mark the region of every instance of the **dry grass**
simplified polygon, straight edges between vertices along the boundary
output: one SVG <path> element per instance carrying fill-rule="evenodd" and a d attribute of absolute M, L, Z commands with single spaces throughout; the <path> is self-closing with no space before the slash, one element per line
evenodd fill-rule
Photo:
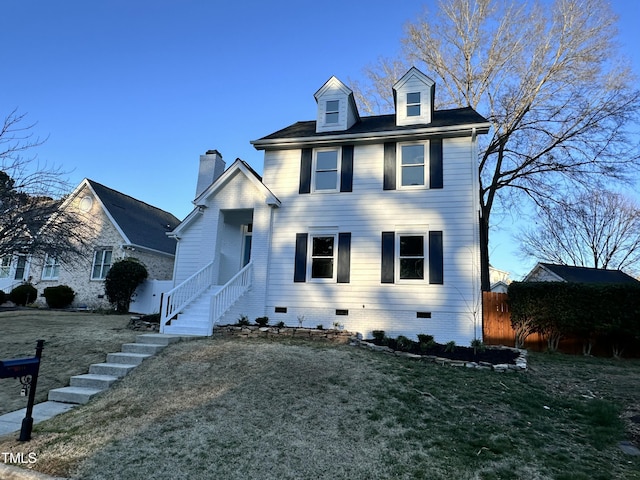
<path fill-rule="evenodd" d="M 106 353 L 119 351 L 123 343 L 134 341 L 137 332 L 127 329 L 129 316 L 109 315 L 41 310 L 0 311 L 0 359 L 34 356 L 37 339 L 44 339 L 45 343 L 36 393 L 36 404 L 45 400 L 50 389 L 67 386 L 72 375 L 86 373 L 90 364 L 105 362 Z M 19 395 L 21 386 L 18 380 L 3 378 L 0 382 L 0 414 L 26 407 L 26 398 Z"/>
<path fill-rule="evenodd" d="M 280 340 L 205 339 L 174 345 L 144 364 L 95 401 L 36 426 L 29 447 L 10 438 L 0 439 L 0 451 L 35 451 L 38 455 L 37 470 L 80 479 L 285 479 L 377 479 L 400 478 L 511 480 L 524 479 L 590 480 L 594 479 L 640 479 L 640 459 L 625 456 L 616 446 L 626 435 L 619 416 L 640 389 L 640 363 L 534 354 L 530 373 L 507 375 L 427 364 L 349 347 Z M 624 375 L 625 385 L 617 384 Z"/>

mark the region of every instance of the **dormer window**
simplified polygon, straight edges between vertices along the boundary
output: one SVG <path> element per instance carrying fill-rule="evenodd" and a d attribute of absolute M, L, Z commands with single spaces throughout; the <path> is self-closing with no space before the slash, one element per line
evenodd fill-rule
<path fill-rule="evenodd" d="M 421 114 L 421 97 L 420 92 L 415 92 L 413 93 L 407 93 L 406 106 L 407 104 L 407 117 L 419 117 Z"/>
<path fill-rule="evenodd" d="M 326 109 L 325 124 L 337 124 L 339 121 L 339 104 L 340 104 L 339 100 L 330 100 L 326 102 Z"/>

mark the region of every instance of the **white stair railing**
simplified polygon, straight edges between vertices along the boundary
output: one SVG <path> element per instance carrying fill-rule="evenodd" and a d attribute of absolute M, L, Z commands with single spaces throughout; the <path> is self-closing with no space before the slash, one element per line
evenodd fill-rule
<path fill-rule="evenodd" d="M 211 262 L 177 286 L 163 295 L 161 306 L 160 333 L 163 333 L 167 322 L 179 313 L 186 306 L 206 290 L 213 285 L 213 280 L 215 271 L 214 266 L 214 262 Z"/>
<path fill-rule="evenodd" d="M 215 294 L 211 298 L 209 324 L 209 335 L 212 335 L 214 325 L 215 325 L 226 311 L 250 288 L 252 281 L 252 262 L 250 262 L 242 269 Z"/>

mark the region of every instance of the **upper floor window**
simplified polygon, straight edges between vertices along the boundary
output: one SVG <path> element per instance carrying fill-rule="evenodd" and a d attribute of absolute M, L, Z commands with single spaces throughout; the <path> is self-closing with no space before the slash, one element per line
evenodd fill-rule
<path fill-rule="evenodd" d="M 94 251 L 94 257 L 93 261 L 91 279 L 94 280 L 100 280 L 105 279 L 111 265 L 112 255 L 112 249 L 102 249 Z"/>
<path fill-rule="evenodd" d="M 42 280 L 53 280 L 58 278 L 60 266 L 59 262 L 57 258 L 53 256 L 47 255 L 44 264 L 42 272 Z"/>
<path fill-rule="evenodd" d="M 401 145 L 400 150 L 401 159 L 399 172 L 400 178 L 400 183 L 401 187 L 426 186 L 426 148 L 425 144 L 410 144 L 408 145 Z"/>
<path fill-rule="evenodd" d="M 339 120 L 339 100 L 326 100 L 325 121 L 326 124 L 337 124 Z"/>
<path fill-rule="evenodd" d="M 315 191 L 335 191 L 339 188 L 340 154 L 340 149 L 324 149 L 320 150 L 315 150 L 313 174 L 314 174 L 313 185 Z"/>
<path fill-rule="evenodd" d="M 421 114 L 421 95 L 419 91 L 414 93 L 407 93 L 406 103 L 407 113 L 407 117 L 420 116 Z"/>

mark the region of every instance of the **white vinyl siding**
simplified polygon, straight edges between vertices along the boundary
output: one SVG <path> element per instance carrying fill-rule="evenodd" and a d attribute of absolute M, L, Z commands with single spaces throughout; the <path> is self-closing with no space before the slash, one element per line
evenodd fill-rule
<path fill-rule="evenodd" d="M 440 324 L 438 318 L 464 315 L 471 301 L 473 287 L 470 280 L 478 269 L 479 255 L 477 231 L 478 213 L 475 209 L 477 190 L 473 177 L 476 166 L 469 137 L 443 140 L 445 188 L 383 191 L 383 144 L 356 145 L 354 150 L 353 193 L 331 195 L 298 195 L 300 150 L 265 151 L 264 183 L 282 202 L 282 208 L 274 211 L 273 244 L 270 263 L 267 312 L 275 306 L 287 306 L 291 312 L 307 309 L 348 309 L 350 313 L 345 322 L 357 314 L 375 316 L 374 310 L 397 313 L 396 318 L 415 316 L 416 311 L 434 311 L 431 326 L 424 326 L 425 332 L 455 339 L 465 338 L 472 323 Z M 444 258 L 445 283 L 441 285 L 427 285 L 423 282 L 405 282 L 385 286 L 380 282 L 381 256 L 380 236 L 383 231 L 405 232 L 396 225 L 415 225 L 417 219 L 431 231 L 445 231 Z M 296 233 L 309 231 L 310 227 L 324 227 L 351 233 L 351 255 L 350 284 L 326 283 L 320 288 L 312 282 L 293 283 Z M 387 319 L 391 328 L 396 320 Z"/>

